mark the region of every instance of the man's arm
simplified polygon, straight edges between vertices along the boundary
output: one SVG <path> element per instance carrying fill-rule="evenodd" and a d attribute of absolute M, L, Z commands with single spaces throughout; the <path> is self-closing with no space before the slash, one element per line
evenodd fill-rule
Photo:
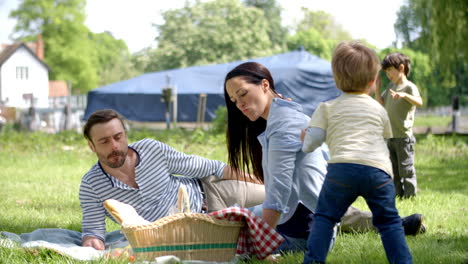
<path fill-rule="evenodd" d="M 85 247 L 92 247 L 96 249 L 97 250 L 104 250 L 105 248 L 104 243 L 101 239 L 91 236 L 87 236 L 82 239 L 82 246 Z"/>
<path fill-rule="evenodd" d="M 105 219 L 105 210 L 103 206 L 92 187 L 86 180 L 82 180 L 80 187 L 79 198 L 83 216 L 82 221 L 82 246 L 88 247 L 92 247 L 98 250 L 104 250 Z"/>
<path fill-rule="evenodd" d="M 187 177 L 191 177 L 201 179 L 212 175 L 218 178 L 222 178 L 226 164 L 222 162 L 216 160 L 212 160 L 196 155 L 189 155 L 179 151 L 164 143 L 158 141 L 154 141 L 158 144 L 158 147 L 161 151 L 161 159 L 165 159 L 167 167 L 168 172 L 171 174 L 182 175 Z"/>
<path fill-rule="evenodd" d="M 237 180 L 259 184 L 263 184 L 253 175 L 251 175 L 240 170 L 236 170 L 222 162 L 208 159 L 195 155 L 188 155 L 177 150 L 161 142 L 159 142 L 161 149 L 162 149 L 167 160 L 168 170 L 172 173 L 190 177 L 203 178 L 212 175 L 225 180 Z"/>

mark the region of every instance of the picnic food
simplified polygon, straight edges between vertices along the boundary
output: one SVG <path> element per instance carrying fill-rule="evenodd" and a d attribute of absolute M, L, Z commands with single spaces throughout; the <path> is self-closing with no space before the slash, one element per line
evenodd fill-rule
<path fill-rule="evenodd" d="M 123 226 L 130 225 L 142 225 L 150 223 L 142 218 L 136 211 L 133 207 L 127 204 L 118 201 L 113 199 L 107 199 L 103 204 L 106 209 L 114 218 L 117 222 Z"/>
<path fill-rule="evenodd" d="M 151 223 L 147 222 L 138 215 L 133 207 L 115 200 L 105 200 L 104 206 L 122 226 L 121 232 L 125 235 L 131 246 L 135 258 L 139 260 L 152 260 L 156 257 L 171 255 L 187 260 L 226 261 L 230 261 L 235 255 L 237 247 L 237 243 L 241 229 L 245 225 L 244 221 L 219 219 L 218 217 L 208 215 L 200 213 L 191 213 L 189 197 L 185 188 L 181 186 L 178 193 L 178 202 L 173 211 L 179 211 L 157 220 Z M 142 219 L 145 223 L 137 224 Z"/>

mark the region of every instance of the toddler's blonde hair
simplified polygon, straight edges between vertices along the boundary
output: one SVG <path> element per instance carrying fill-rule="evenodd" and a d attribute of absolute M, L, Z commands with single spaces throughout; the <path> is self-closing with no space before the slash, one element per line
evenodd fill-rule
<path fill-rule="evenodd" d="M 368 87 L 369 82 L 375 80 L 376 76 L 380 69 L 380 62 L 378 57 L 374 50 L 371 49 L 361 43 L 356 41 L 350 42 L 341 42 L 335 49 L 332 60 L 332 68 L 336 85 L 341 90 L 345 92 L 364 92 Z"/>

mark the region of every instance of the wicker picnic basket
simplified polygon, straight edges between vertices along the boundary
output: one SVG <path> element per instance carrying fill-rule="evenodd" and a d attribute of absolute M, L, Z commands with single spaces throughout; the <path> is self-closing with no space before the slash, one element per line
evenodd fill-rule
<path fill-rule="evenodd" d="M 179 189 L 178 208 L 184 213 L 177 213 L 160 219 L 152 223 L 144 225 L 140 225 L 122 226 L 122 232 L 128 240 L 132 248 L 135 258 L 139 260 L 152 260 L 156 257 L 170 255 L 176 256 L 183 260 L 226 261 L 232 260 L 235 256 L 239 234 L 245 222 L 236 222 L 221 220 L 205 214 L 199 213 L 189 213 L 189 205 L 185 189 Z M 106 207 L 113 216 L 115 215 Z"/>

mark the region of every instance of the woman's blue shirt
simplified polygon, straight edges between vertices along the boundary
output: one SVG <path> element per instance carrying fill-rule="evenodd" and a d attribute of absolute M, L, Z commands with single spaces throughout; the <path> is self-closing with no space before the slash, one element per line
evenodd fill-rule
<path fill-rule="evenodd" d="M 263 204 L 263 208 L 276 210 L 282 213 L 279 224 L 286 222 L 294 213 L 298 204 L 301 203 L 314 213 L 327 168 L 327 160 L 329 159 L 328 150 L 325 144 L 318 148 L 314 152 L 308 153 L 302 153 L 301 130 L 307 127 L 310 118 L 302 112 L 302 107 L 297 103 L 277 98 L 274 98 L 271 105 L 266 128 L 264 132 L 257 137 L 262 147 L 262 164 L 263 168 L 266 194 L 265 200 Z"/>

